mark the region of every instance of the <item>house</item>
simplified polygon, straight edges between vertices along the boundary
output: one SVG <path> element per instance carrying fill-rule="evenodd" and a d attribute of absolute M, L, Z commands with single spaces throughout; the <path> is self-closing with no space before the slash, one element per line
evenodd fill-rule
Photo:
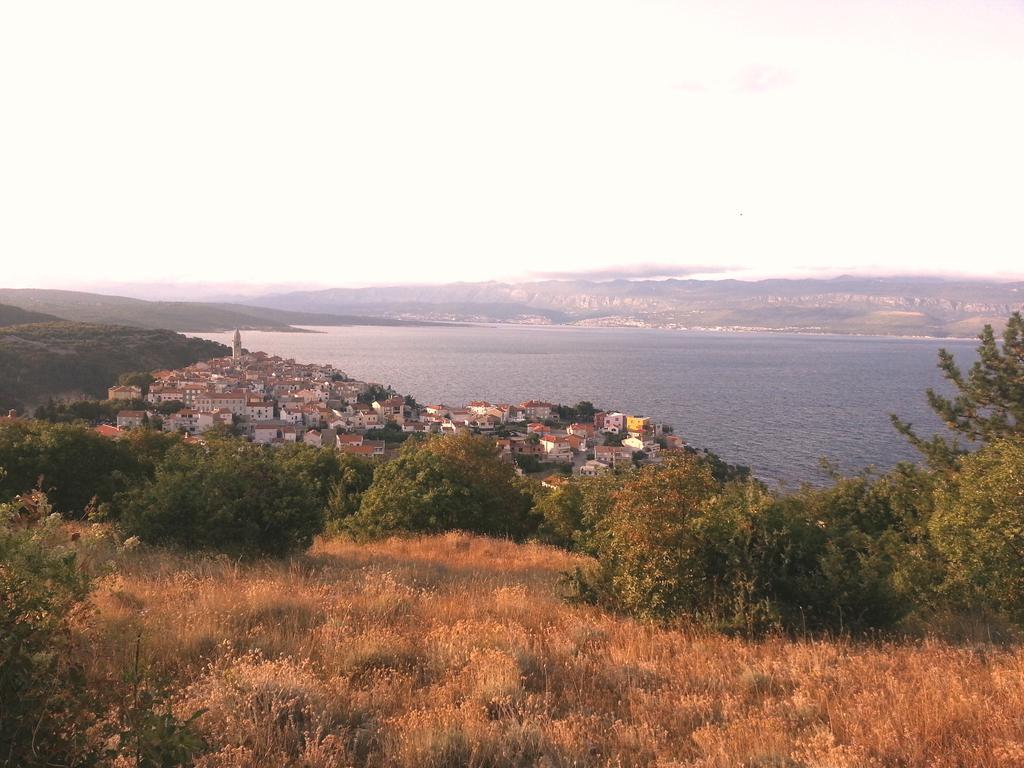
<path fill-rule="evenodd" d="M 582 465 L 579 470 L 580 477 L 595 477 L 607 473 L 610 469 L 609 465 L 597 460 L 589 460 Z"/>
<path fill-rule="evenodd" d="M 543 434 L 548 430 L 547 426 L 542 423 L 536 422 L 527 424 L 527 429 L 528 433 L 539 434 Z"/>
<path fill-rule="evenodd" d="M 304 427 L 300 426 L 289 425 L 281 428 L 281 437 L 284 442 L 294 443 L 299 442 L 305 431 Z"/>
<path fill-rule="evenodd" d="M 596 460 L 613 466 L 617 463 L 626 462 L 631 462 L 634 450 L 627 446 L 616 446 L 596 446 L 594 450 Z"/>
<path fill-rule="evenodd" d="M 294 396 L 305 403 L 326 403 L 328 396 L 327 390 L 307 388 L 294 392 Z"/>
<path fill-rule="evenodd" d="M 303 436 L 303 443 L 318 448 L 322 447 L 323 443 L 323 434 L 317 430 L 308 430 Z"/>
<path fill-rule="evenodd" d="M 546 477 L 541 481 L 541 486 L 551 489 L 556 489 L 565 486 L 569 481 L 569 479 L 562 475 L 554 474 Z"/>
<path fill-rule="evenodd" d="M 396 395 L 381 401 L 373 401 L 372 407 L 384 422 L 391 421 L 403 421 L 405 416 L 406 406 L 404 398 Z"/>
<path fill-rule="evenodd" d="M 142 426 L 143 422 L 148 421 L 148 416 L 146 411 L 134 410 L 123 410 L 117 413 L 116 419 L 117 427 L 121 429 L 128 429 Z"/>
<path fill-rule="evenodd" d="M 247 396 L 245 392 L 240 390 L 226 392 L 205 392 L 196 396 L 194 400 L 195 408 L 200 411 L 212 411 L 227 410 L 233 415 L 245 416 L 247 407 Z"/>
<path fill-rule="evenodd" d="M 625 431 L 631 434 L 638 435 L 642 435 L 646 433 L 653 432 L 653 426 L 650 417 L 626 416 Z"/>
<path fill-rule="evenodd" d="M 215 426 L 222 425 L 230 426 L 233 422 L 233 415 L 228 409 L 219 409 L 216 411 L 200 411 L 196 413 L 195 431 L 200 434 L 205 432 Z"/>
<path fill-rule="evenodd" d="M 641 451 L 653 454 L 657 453 L 660 447 L 656 442 L 649 440 L 645 440 L 638 437 L 630 436 L 622 441 L 623 447 L 628 447 L 635 451 Z"/>
<path fill-rule="evenodd" d="M 572 423 L 566 430 L 567 434 L 576 436 L 591 440 L 596 434 L 596 428 L 593 424 L 579 423 Z"/>
<path fill-rule="evenodd" d="M 142 399 L 142 391 L 141 387 L 133 385 L 120 385 L 108 388 L 108 400 L 135 400 Z"/>
<path fill-rule="evenodd" d="M 526 455 L 543 456 L 545 452 L 540 443 L 535 443 L 524 437 L 513 437 L 494 441 L 503 455 Z"/>
<path fill-rule="evenodd" d="M 359 434 L 338 434 L 336 438 L 336 446 L 340 448 L 344 446 L 359 446 L 363 445 L 364 439 L 363 435 Z"/>
<path fill-rule="evenodd" d="M 367 441 L 363 444 L 359 445 L 344 445 L 338 447 L 339 452 L 346 454 L 362 456 L 366 458 L 375 459 L 382 459 L 385 455 L 385 446 L 383 441 Z"/>
<path fill-rule="evenodd" d="M 672 434 L 664 434 L 662 438 L 667 449 L 683 449 L 684 441 L 676 435 Z"/>
<path fill-rule="evenodd" d="M 95 427 L 93 431 L 102 436 L 113 439 L 120 439 L 124 434 L 122 430 L 115 426 L 106 424 L 102 424 Z"/>
<path fill-rule="evenodd" d="M 586 449 L 587 445 L 587 438 L 575 435 L 566 435 L 563 439 L 573 451 L 581 451 Z"/>
<path fill-rule="evenodd" d="M 255 422 L 272 420 L 274 417 L 274 407 L 273 402 L 261 400 L 250 400 L 246 403 L 244 415 L 251 421 Z"/>
<path fill-rule="evenodd" d="M 285 422 L 278 420 L 257 423 L 253 427 L 253 438 L 254 442 L 262 444 L 269 444 L 281 439 L 281 429 L 290 425 Z"/>
<path fill-rule="evenodd" d="M 384 440 L 378 441 L 368 440 L 363 443 L 362 447 L 368 447 L 372 449 L 372 455 L 376 457 L 384 457 L 386 450 L 386 444 Z"/>
<path fill-rule="evenodd" d="M 20 420 L 17 414 L 17 411 L 11 408 L 5 416 L 0 416 L 0 423 L 8 423 L 18 421 Z"/>
<path fill-rule="evenodd" d="M 408 433 L 428 433 L 434 431 L 435 427 L 433 423 L 418 421 L 407 421 L 402 424 L 402 431 Z"/>
<path fill-rule="evenodd" d="M 304 422 L 302 409 L 294 406 L 284 406 L 280 408 L 280 420 L 292 425 L 301 424 Z"/>
<path fill-rule="evenodd" d="M 197 415 L 195 411 L 188 408 L 184 408 L 169 416 L 164 421 L 164 430 L 172 432 L 182 432 L 191 433 L 195 432 L 197 424 Z"/>
<path fill-rule="evenodd" d="M 497 406 L 505 412 L 505 422 L 521 422 L 526 420 L 526 415 L 522 408 L 518 406 L 509 404 L 502 404 Z"/>
<path fill-rule="evenodd" d="M 208 391 L 208 387 L 205 383 L 187 382 L 179 385 L 178 389 L 183 393 L 182 401 L 188 405 L 194 405 L 197 397 Z"/>
<path fill-rule="evenodd" d="M 152 386 L 146 397 L 147 402 L 158 404 L 161 403 L 178 401 L 184 403 L 185 399 L 185 392 L 174 387 L 170 387 Z"/>
<path fill-rule="evenodd" d="M 523 412 L 525 418 L 537 420 L 543 420 L 550 419 L 553 414 L 554 405 L 547 402 L 534 400 L 530 400 L 520 404 L 519 407 Z"/>
<path fill-rule="evenodd" d="M 562 463 L 567 463 L 573 461 L 572 449 L 566 438 L 562 436 L 557 436 L 550 434 L 546 434 L 540 437 L 540 445 L 544 452 L 544 460 Z"/>
<path fill-rule="evenodd" d="M 603 414 L 603 423 L 601 429 L 602 432 L 613 434 L 619 434 L 625 430 L 626 424 L 626 417 L 624 413 L 617 412 Z"/>

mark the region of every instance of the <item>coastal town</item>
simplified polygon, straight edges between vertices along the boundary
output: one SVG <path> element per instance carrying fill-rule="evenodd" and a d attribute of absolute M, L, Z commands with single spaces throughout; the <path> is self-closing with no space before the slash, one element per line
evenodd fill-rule
<path fill-rule="evenodd" d="M 474 400 L 461 405 L 419 404 L 410 395 L 401 395 L 380 384 L 355 380 L 331 365 L 306 364 L 264 353 L 243 351 L 240 333 L 235 331 L 231 356 L 199 362 L 182 369 L 153 371 L 146 391 L 140 384 L 122 384 L 108 389 L 108 399 L 134 405 L 116 413 L 116 423 L 95 427 L 103 435 L 116 438 L 129 429 L 156 425 L 166 431 L 182 433 L 189 440 L 200 440 L 210 429 L 228 430 L 258 444 L 300 443 L 316 447 L 332 447 L 340 452 L 382 461 L 395 455 L 400 444 L 411 436 L 468 432 L 493 435 L 503 457 L 522 471 L 555 470 L 560 474 L 595 476 L 621 465 L 658 462 L 664 451 L 683 450 L 683 442 L 669 427 L 646 416 L 593 409 L 588 402 L 581 408 L 568 408 L 536 399 L 514 404 Z"/>

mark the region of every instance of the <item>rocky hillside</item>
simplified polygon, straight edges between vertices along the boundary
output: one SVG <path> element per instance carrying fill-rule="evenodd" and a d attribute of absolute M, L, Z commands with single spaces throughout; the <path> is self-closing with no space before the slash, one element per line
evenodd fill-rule
<path fill-rule="evenodd" d="M 1011 283 L 901 278 L 842 278 L 827 280 L 704 281 L 688 280 L 547 281 L 527 283 L 464 283 L 436 286 L 410 286 L 310 291 L 267 296 L 252 303 L 274 308 L 336 313 L 344 311 L 407 318 L 599 325 L 634 325 L 656 327 L 753 329 L 816 332 L 972 336 L 987 322 L 999 323 L 1024 305 L 1024 283 Z"/>

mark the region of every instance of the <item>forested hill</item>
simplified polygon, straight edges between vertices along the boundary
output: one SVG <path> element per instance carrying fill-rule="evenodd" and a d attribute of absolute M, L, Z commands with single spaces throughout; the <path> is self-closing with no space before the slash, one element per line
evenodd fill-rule
<path fill-rule="evenodd" d="M 27 310 L 18 307 L 0 304 L 0 327 L 33 323 L 49 322 L 59 320 L 58 317 L 44 313 Z"/>
<path fill-rule="evenodd" d="M 105 397 L 107 388 L 116 383 L 122 373 L 184 366 L 198 361 L 229 354 L 229 348 L 216 342 L 191 338 L 169 331 L 57 321 L 0 327 L 0 409 L 25 411 L 53 397 L 58 398 L 76 396 Z"/>

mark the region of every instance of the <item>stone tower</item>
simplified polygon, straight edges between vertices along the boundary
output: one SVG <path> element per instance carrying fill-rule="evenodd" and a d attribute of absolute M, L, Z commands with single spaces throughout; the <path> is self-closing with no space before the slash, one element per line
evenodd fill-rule
<path fill-rule="evenodd" d="M 240 360 L 242 353 L 240 330 L 236 329 L 233 339 L 232 352 L 232 358 L 235 360 Z"/>

